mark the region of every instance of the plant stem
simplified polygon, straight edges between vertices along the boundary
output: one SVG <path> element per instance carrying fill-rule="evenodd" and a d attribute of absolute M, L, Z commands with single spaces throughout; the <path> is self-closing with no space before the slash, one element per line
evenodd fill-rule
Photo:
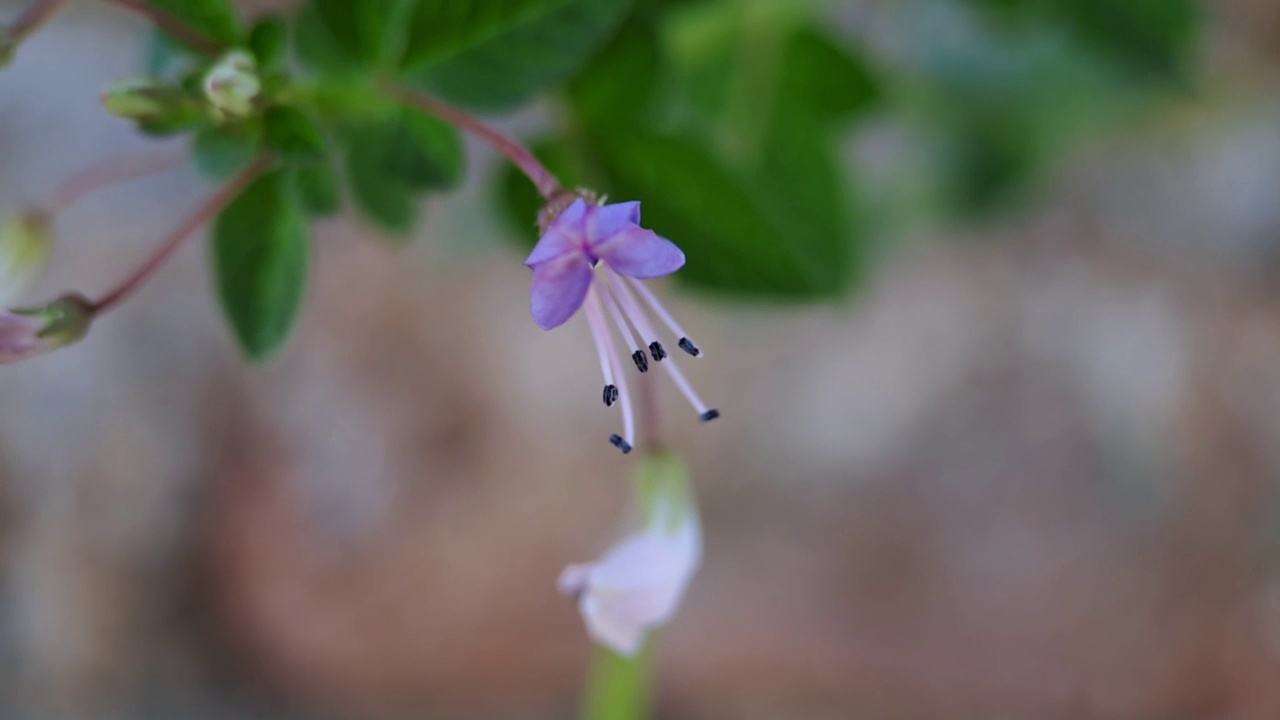
<path fill-rule="evenodd" d="M 37 30 L 67 4 L 68 0 L 39 0 L 29 5 L 7 29 L 7 40 L 15 43 L 25 38 Z"/>
<path fill-rule="evenodd" d="M 181 19 L 168 12 L 149 5 L 143 0 L 103 0 L 109 4 L 113 4 L 138 14 L 165 32 L 203 54 L 213 57 L 220 55 L 225 49 L 218 43 L 191 27 Z"/>
<path fill-rule="evenodd" d="M 529 178 L 543 197 L 548 200 L 561 191 L 560 183 L 555 177 L 534 155 L 527 147 L 461 110 L 430 96 L 399 86 L 387 86 L 388 92 L 402 101 L 440 118 L 466 131 L 484 141 L 503 154 Z"/>
<path fill-rule="evenodd" d="M 91 304 L 90 308 L 95 315 L 110 309 L 134 293 L 162 268 L 166 262 L 181 246 L 184 240 L 218 213 L 242 191 L 269 167 L 271 159 L 265 156 L 258 159 L 229 182 L 210 196 L 168 234 L 145 261 L 129 276 L 99 300 Z"/>
<path fill-rule="evenodd" d="M 596 648 L 590 667 L 586 693 L 581 711 L 581 720 L 648 720 L 651 716 L 651 705 L 652 663 L 656 638 L 651 636 L 640 653 L 635 658 L 624 658 L 604 648 Z"/>
<path fill-rule="evenodd" d="M 181 166 L 186 156 L 185 149 L 175 146 L 115 156 L 94 163 L 70 175 L 51 192 L 43 207 L 50 215 L 62 212 L 90 193 L 107 186 L 126 181 L 174 170 Z"/>

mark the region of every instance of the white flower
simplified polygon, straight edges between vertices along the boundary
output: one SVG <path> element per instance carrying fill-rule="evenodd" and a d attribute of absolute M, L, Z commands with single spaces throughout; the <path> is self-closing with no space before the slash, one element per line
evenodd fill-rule
<path fill-rule="evenodd" d="M 568 566 L 557 583 L 561 592 L 575 598 L 589 633 L 595 641 L 624 656 L 632 657 L 641 650 L 649 632 L 669 622 L 677 611 L 687 588 L 700 563 L 702 550 L 701 528 L 695 505 L 681 481 L 677 493 L 666 493 L 651 501 L 644 527 L 613 546 L 597 562 Z"/>

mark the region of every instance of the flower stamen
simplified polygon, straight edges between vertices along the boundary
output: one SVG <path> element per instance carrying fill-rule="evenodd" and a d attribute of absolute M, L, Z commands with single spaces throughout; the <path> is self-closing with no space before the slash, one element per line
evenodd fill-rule
<path fill-rule="evenodd" d="M 661 361 L 669 356 L 659 340 L 655 329 L 620 274 L 605 266 L 604 273 L 610 286 L 619 300 L 623 309 L 643 340 L 650 340 L 648 347 L 655 361 Z"/>
<path fill-rule="evenodd" d="M 648 372 L 649 366 L 648 358 L 632 330 L 611 291 L 608 284 L 597 274 L 593 279 L 593 289 L 599 289 L 599 293 L 615 323 L 620 330 L 632 352 L 631 357 L 640 373 Z"/>
<path fill-rule="evenodd" d="M 646 287 L 640 281 L 623 278 L 622 282 L 628 284 L 636 290 L 654 312 L 679 339 L 678 346 L 689 355 L 696 357 L 701 357 L 701 351 L 688 336 L 688 335 L 661 303 L 653 292 Z"/>
<path fill-rule="evenodd" d="M 610 347 L 612 343 L 608 335 L 609 330 L 598 300 L 593 293 L 589 292 L 585 308 L 586 317 L 595 343 L 604 381 L 603 400 L 605 405 L 610 407 L 617 401 L 619 393 L 614 378 Z"/>
<path fill-rule="evenodd" d="M 601 304 L 601 298 L 593 286 L 586 297 L 585 307 L 590 324 L 602 350 L 601 357 L 609 369 L 606 379 L 615 381 L 617 385 L 610 384 L 605 387 L 606 398 L 610 395 L 620 402 L 623 419 L 623 432 L 621 436 L 615 434 L 610 436 L 610 442 L 626 455 L 631 451 L 635 435 L 635 421 L 633 408 L 625 374 L 622 369 L 614 339 L 608 330 Z"/>

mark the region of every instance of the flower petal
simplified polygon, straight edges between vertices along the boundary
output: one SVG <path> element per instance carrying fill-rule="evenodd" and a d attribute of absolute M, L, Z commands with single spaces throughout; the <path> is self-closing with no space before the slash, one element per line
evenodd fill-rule
<path fill-rule="evenodd" d="M 669 528 L 665 522 L 656 522 L 628 537 L 605 553 L 597 563 L 568 566 L 559 580 L 560 591 L 576 598 L 588 630 L 594 640 L 623 655 L 632 656 L 641 649 L 648 632 L 670 621 L 676 612 L 701 559 L 701 531 L 696 512 L 690 508 L 677 528 Z"/>
<path fill-rule="evenodd" d="M 540 263 L 535 269 L 531 290 L 532 315 L 536 323 L 544 330 L 550 330 L 564 323 L 582 306 L 592 280 L 592 268 L 585 255 L 565 254 L 558 258 Z"/>
<path fill-rule="evenodd" d="M 42 344 L 39 335 L 44 323 L 34 319 L 6 313 L 0 315 L 0 363 L 16 362 L 42 352 Z"/>
<path fill-rule="evenodd" d="M 585 223 L 586 237 L 599 241 L 638 225 L 640 221 L 640 203 L 636 201 L 627 202 L 588 208 Z"/>
<path fill-rule="evenodd" d="M 590 247 L 590 252 L 621 274 L 638 279 L 654 278 L 670 274 L 683 267 L 686 259 L 684 253 L 672 242 L 640 227 L 634 227 L 606 238 Z"/>
<path fill-rule="evenodd" d="M 554 259 L 570 252 L 581 251 L 584 243 L 583 225 L 589 209 L 584 200 L 578 199 L 558 216 L 547 229 L 524 264 L 532 268 L 541 263 Z"/>

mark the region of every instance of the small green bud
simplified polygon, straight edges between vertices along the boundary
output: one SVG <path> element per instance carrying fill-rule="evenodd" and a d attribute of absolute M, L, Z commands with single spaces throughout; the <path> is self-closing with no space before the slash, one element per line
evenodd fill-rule
<path fill-rule="evenodd" d="M 145 81 L 127 81 L 110 86 L 101 96 L 101 102 L 107 111 L 120 117 L 142 121 L 158 121 L 187 111 L 192 103 L 181 89 L 173 86 Z"/>
<path fill-rule="evenodd" d="M 0 312 L 0 364 L 16 362 L 72 344 L 86 335 L 94 317 L 93 305 L 79 294 L 68 294 L 43 307 Z"/>
<path fill-rule="evenodd" d="M 257 64 L 252 55 L 242 50 L 234 50 L 224 55 L 205 75 L 203 85 L 205 96 L 215 113 L 224 120 L 242 119 L 252 115 L 262 90 L 262 84 L 258 72 Z"/>

